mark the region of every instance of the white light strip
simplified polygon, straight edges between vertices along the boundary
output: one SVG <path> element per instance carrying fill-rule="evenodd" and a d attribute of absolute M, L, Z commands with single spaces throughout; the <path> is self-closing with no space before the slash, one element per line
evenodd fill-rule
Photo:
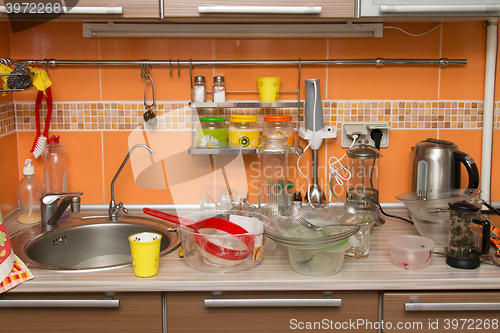
<path fill-rule="evenodd" d="M 393 13 L 397 13 L 432 12 L 483 12 L 500 11 L 500 5 L 381 5 L 379 8 L 381 12 Z"/>
<path fill-rule="evenodd" d="M 17 14 L 37 14 L 41 15 L 46 14 L 59 14 L 53 7 L 25 7 L 21 6 L 17 8 L 12 7 L 0 6 L 0 13 L 4 13 L 16 15 Z M 73 7 L 68 13 L 66 7 L 61 7 L 65 14 L 122 14 L 123 12 L 122 7 Z M 36 13 L 32 13 L 30 12 L 32 9 L 36 11 Z M 48 10 L 50 9 L 50 13 Z"/>
<path fill-rule="evenodd" d="M 322 9 L 321 7 L 297 6 L 198 6 L 198 12 L 206 14 L 221 13 L 232 14 L 236 13 L 245 14 L 320 14 Z"/>
<path fill-rule="evenodd" d="M 383 24 L 301 24 L 297 25 L 293 24 L 148 24 L 118 23 L 110 24 L 104 23 L 83 23 L 83 37 L 183 37 L 187 38 L 191 37 L 198 38 L 210 37 L 229 38 L 258 37 L 256 38 L 309 37 L 382 37 L 383 33 Z"/>

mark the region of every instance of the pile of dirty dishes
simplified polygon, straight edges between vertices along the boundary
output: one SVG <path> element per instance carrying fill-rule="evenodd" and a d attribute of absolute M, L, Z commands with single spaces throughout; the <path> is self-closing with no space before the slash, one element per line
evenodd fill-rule
<path fill-rule="evenodd" d="M 297 272 L 305 275 L 318 276 L 323 276 L 335 274 L 341 270 L 344 260 L 345 251 L 349 248 L 349 237 L 357 233 L 360 227 L 356 216 L 341 209 L 329 208 L 301 209 L 296 215 L 288 216 L 276 215 L 270 218 L 270 222 L 265 227 L 266 236 L 273 241 L 280 247 L 288 251 L 291 267 Z M 313 230 L 305 227 L 297 221 L 300 216 L 317 226 L 329 225 L 321 230 Z M 329 224 L 342 224 L 340 225 L 331 225 Z"/>
<path fill-rule="evenodd" d="M 458 201 L 470 201 L 481 192 L 477 189 L 443 189 L 441 190 L 435 190 L 412 192 L 397 195 L 396 199 L 402 201 L 406 206 L 410 212 L 410 216 L 414 224 L 421 236 L 432 239 L 438 247 L 448 246 L 450 225 L 451 224 L 448 203 Z"/>
<path fill-rule="evenodd" d="M 180 228 L 181 242 L 184 259 L 189 266 L 200 271 L 212 273 L 232 273 L 247 270 L 256 266 L 262 261 L 264 254 L 264 227 L 268 220 L 265 216 L 253 212 L 238 210 L 210 210 L 184 215 Z M 194 223 L 184 223 L 188 220 L 194 221 Z"/>

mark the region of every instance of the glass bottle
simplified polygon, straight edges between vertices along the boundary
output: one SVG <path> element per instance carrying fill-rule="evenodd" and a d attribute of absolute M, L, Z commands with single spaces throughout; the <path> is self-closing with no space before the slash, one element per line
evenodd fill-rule
<path fill-rule="evenodd" d="M 225 100 L 225 96 L 226 90 L 224 77 L 220 76 L 215 76 L 213 82 L 213 86 L 212 90 L 213 102 L 220 103 L 224 103 L 226 99 Z"/>

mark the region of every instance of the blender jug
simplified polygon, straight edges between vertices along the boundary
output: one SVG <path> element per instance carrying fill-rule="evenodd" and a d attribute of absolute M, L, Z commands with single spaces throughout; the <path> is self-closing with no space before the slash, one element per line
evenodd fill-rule
<path fill-rule="evenodd" d="M 288 180 L 288 156 L 290 152 L 300 155 L 300 150 L 296 147 L 287 145 L 287 138 L 283 136 L 269 136 L 260 138 L 260 145 L 258 150 L 259 162 L 259 179 L 258 208 L 260 213 L 266 216 L 270 217 L 276 214 L 288 216 L 290 211 L 291 201 L 293 194 L 293 189 L 291 189 Z"/>
<path fill-rule="evenodd" d="M 474 199 L 471 201 L 458 201 L 449 203 L 451 224 L 449 234 L 449 244 L 447 253 L 446 262 L 449 266 L 456 268 L 474 269 L 480 266 L 480 256 L 488 253 L 490 244 L 490 221 L 481 218 L 480 209 L 484 202 L 480 199 Z"/>

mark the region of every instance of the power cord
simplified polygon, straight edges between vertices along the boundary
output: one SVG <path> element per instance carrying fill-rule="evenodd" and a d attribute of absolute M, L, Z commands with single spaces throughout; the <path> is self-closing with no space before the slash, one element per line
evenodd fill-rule
<path fill-rule="evenodd" d="M 328 161 L 329 169 L 329 181 L 330 189 L 329 200 L 331 203 L 332 195 L 336 198 L 337 201 L 341 201 L 334 192 L 333 187 L 333 179 L 335 179 L 338 185 L 343 186 L 345 181 L 349 180 L 352 176 L 350 172 L 346 166 L 341 163 L 342 159 L 346 156 L 348 151 L 354 146 L 359 136 L 359 135 L 353 134 L 353 138 L 351 146 L 347 150 L 340 159 L 334 156 L 330 157 Z M 340 174 L 341 170 L 345 170 L 347 174 L 345 177 Z M 335 164 L 339 164 L 339 167 L 335 168 L 334 167 Z M 331 162 L 332 158 L 336 161 Z"/>
<path fill-rule="evenodd" d="M 375 129 L 371 131 L 370 135 L 375 144 L 375 148 L 380 151 L 380 147 L 383 134 L 381 130 L 379 129 Z M 377 205 L 381 213 L 386 216 L 389 217 L 397 219 L 413 224 L 413 221 L 410 220 L 405 218 L 394 215 L 388 214 L 384 212 L 380 204 L 380 202 L 377 202 Z M 373 183 L 373 174 L 375 167 L 375 165 L 376 157 L 373 162 L 373 165 L 371 170 L 370 179 L 371 187 L 374 188 Z"/>
<path fill-rule="evenodd" d="M 392 26 L 388 26 L 384 25 L 383 28 L 386 29 L 395 29 L 400 31 L 412 37 L 419 37 L 429 33 L 441 26 L 444 23 L 439 23 L 439 24 L 427 31 L 419 34 L 413 34 L 406 31 L 398 27 Z"/>

